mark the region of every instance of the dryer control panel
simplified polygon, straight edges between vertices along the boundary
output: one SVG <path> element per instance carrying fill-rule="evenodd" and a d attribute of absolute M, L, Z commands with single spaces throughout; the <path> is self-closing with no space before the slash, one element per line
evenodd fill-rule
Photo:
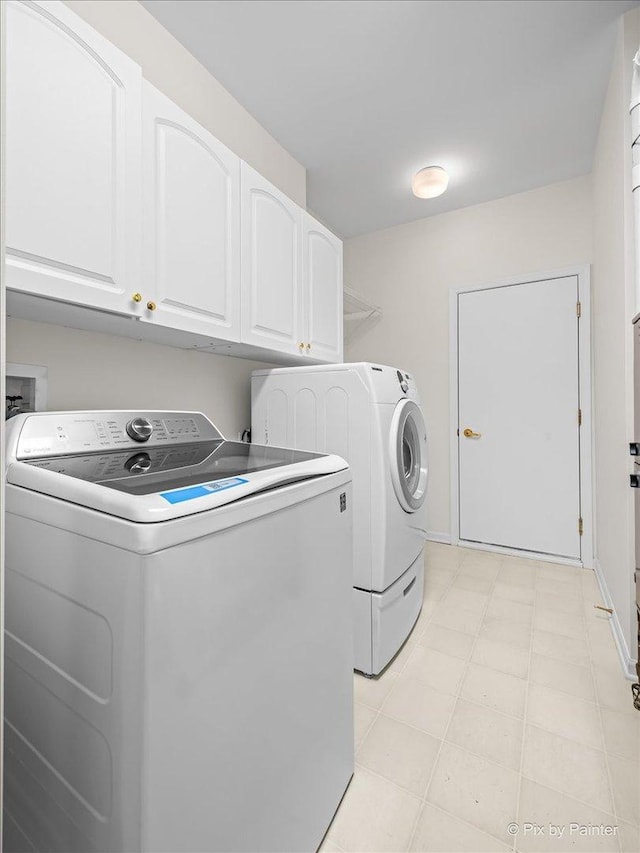
<path fill-rule="evenodd" d="M 419 396 L 414 378 L 410 374 L 403 370 L 382 365 L 372 364 L 366 364 L 373 380 L 372 387 L 372 396 L 376 403 L 394 403 L 405 397 L 419 403 Z"/>
<path fill-rule="evenodd" d="M 25 418 L 18 436 L 11 438 L 16 442 L 15 455 L 17 459 L 29 459 L 62 455 L 87 453 L 140 447 L 142 441 L 146 447 L 202 442 L 223 439 L 221 433 L 203 414 L 191 412 L 121 412 L 99 411 L 95 412 L 82 412 L 38 413 Z"/>

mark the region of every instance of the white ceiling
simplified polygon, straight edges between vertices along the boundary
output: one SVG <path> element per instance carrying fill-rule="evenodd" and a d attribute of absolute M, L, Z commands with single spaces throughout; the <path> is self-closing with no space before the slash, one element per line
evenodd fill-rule
<path fill-rule="evenodd" d="M 142 0 L 144 6 L 199 60 L 308 171 L 308 208 L 345 238 L 589 173 L 615 42 L 615 19 L 640 0 L 307 0 Z M 416 200 L 410 193 L 410 178 L 416 170 L 432 163 L 444 166 L 452 176 L 447 194 L 435 200 Z"/>

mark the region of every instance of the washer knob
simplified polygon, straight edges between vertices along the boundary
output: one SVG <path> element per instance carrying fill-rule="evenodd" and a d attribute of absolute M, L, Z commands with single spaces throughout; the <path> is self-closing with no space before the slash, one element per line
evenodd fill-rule
<path fill-rule="evenodd" d="M 150 469 L 152 464 L 150 455 L 145 452 L 139 452 L 134 454 L 126 461 L 124 466 L 127 471 L 133 474 L 147 473 Z"/>
<path fill-rule="evenodd" d="M 140 417 L 136 417 L 127 423 L 126 427 L 126 431 L 130 438 L 138 442 L 144 442 L 148 441 L 153 431 L 153 427 L 150 421 L 146 418 Z"/>

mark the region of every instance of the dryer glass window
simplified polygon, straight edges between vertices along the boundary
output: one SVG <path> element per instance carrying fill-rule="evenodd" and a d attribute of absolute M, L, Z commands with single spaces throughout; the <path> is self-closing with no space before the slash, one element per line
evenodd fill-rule
<path fill-rule="evenodd" d="M 403 400 L 397 406 L 392 423 L 391 434 L 391 469 L 392 479 L 397 498 L 405 511 L 414 513 L 423 503 L 426 495 L 427 475 L 426 440 L 426 429 L 420 408 L 412 400 Z"/>
<path fill-rule="evenodd" d="M 403 469 L 404 478 L 406 482 L 408 492 L 414 495 L 420 474 L 420 448 L 417 430 L 413 417 L 409 416 L 405 421 L 402 438 L 402 447 Z"/>

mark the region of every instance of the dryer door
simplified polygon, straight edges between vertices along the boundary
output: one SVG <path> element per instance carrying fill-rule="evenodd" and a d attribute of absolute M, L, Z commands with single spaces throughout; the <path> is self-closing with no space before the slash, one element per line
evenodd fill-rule
<path fill-rule="evenodd" d="M 389 451 L 392 481 L 398 501 L 406 512 L 414 512 L 420 508 L 425 501 L 428 474 L 426 429 L 422 413 L 418 405 L 412 400 L 406 399 L 399 402 L 395 410 L 391 426 Z"/>

